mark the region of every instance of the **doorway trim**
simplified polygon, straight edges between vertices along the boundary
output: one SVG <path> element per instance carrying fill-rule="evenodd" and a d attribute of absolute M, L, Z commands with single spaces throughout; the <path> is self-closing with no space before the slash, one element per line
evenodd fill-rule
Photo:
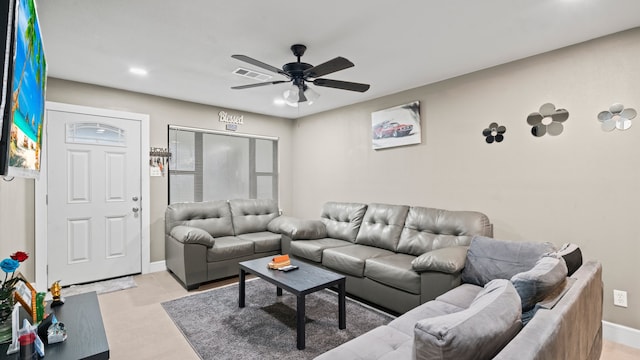
<path fill-rule="evenodd" d="M 150 272 L 150 186 L 149 161 L 149 115 L 143 114 L 69 104 L 46 101 L 45 112 L 49 110 L 92 115 L 121 118 L 140 121 L 141 128 L 140 135 L 140 144 L 141 196 L 140 200 L 141 230 L 141 270 L 143 274 Z M 48 222 L 47 213 L 48 175 L 47 140 L 48 136 L 44 134 L 42 147 L 45 151 L 41 159 L 41 170 L 39 179 L 35 181 L 35 284 L 38 291 L 48 291 L 49 282 L 61 279 L 47 279 L 48 252 L 47 227 Z"/>

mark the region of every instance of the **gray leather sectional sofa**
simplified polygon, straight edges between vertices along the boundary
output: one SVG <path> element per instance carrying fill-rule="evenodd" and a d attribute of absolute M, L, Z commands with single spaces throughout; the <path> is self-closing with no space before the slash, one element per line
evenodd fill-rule
<path fill-rule="evenodd" d="M 545 360 L 550 359 L 581 360 L 596 360 L 600 358 L 602 347 L 602 322 L 603 288 L 601 263 L 589 260 L 566 278 L 567 268 L 563 259 L 544 253 L 545 249 L 523 249 L 522 243 L 505 243 L 488 248 L 485 265 L 471 269 L 475 273 L 468 277 L 469 269 L 464 270 L 463 279 L 476 280 L 483 278 L 490 281 L 481 286 L 467 282 L 404 314 L 386 325 L 374 329 L 319 356 L 316 360 L 335 359 L 391 359 L 395 360 L 410 359 L 426 360 L 451 359 Z M 514 272 L 530 268 L 531 260 L 536 261 L 533 268 L 519 273 Z M 490 243 L 491 239 L 482 239 L 481 246 Z M 539 256 L 530 256 L 537 251 Z"/>
<path fill-rule="evenodd" d="M 320 220 L 302 220 L 283 216 L 270 223 L 268 228 L 281 233 L 283 252 L 288 253 L 294 257 L 343 274 L 347 277 L 347 293 L 397 313 L 403 313 L 444 293 L 460 284 L 460 277 L 468 246 L 474 235 L 492 236 L 492 226 L 487 216 L 481 213 L 472 211 L 451 211 L 432 208 L 398 205 L 329 202 L 323 205 Z"/>
<path fill-rule="evenodd" d="M 277 254 L 281 253 L 281 235 L 267 230 L 268 224 L 280 215 L 276 200 L 252 199 L 240 199 L 190 203 L 178 203 L 169 205 L 165 212 L 165 248 L 166 266 L 182 283 L 187 290 L 196 289 L 201 283 L 209 281 L 237 275 L 239 271 L 238 262 Z"/>

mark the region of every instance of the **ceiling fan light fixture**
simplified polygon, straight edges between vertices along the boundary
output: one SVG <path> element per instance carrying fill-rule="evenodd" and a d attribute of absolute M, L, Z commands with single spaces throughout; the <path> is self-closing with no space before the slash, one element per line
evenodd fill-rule
<path fill-rule="evenodd" d="M 285 104 L 286 104 L 293 107 L 298 107 L 298 101 L 299 97 L 298 94 L 298 90 L 293 91 L 290 89 L 288 89 L 284 91 L 283 95 Z"/>
<path fill-rule="evenodd" d="M 307 101 L 308 105 L 312 105 L 320 96 L 320 94 L 319 94 L 311 88 L 309 87 L 308 86 L 304 92 L 304 94 L 307 99 Z"/>
<path fill-rule="evenodd" d="M 294 85 L 290 85 L 289 89 L 285 90 L 283 94 L 285 102 L 289 105 L 292 106 L 297 107 L 297 106 L 299 99 L 299 90 L 298 86 Z"/>

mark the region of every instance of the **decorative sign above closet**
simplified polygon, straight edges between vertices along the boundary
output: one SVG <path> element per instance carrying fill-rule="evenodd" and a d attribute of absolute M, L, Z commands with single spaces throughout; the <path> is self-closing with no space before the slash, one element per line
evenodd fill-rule
<path fill-rule="evenodd" d="M 241 125 L 245 123 L 244 122 L 243 115 L 231 115 L 224 111 L 221 111 L 218 113 L 219 117 L 219 121 L 222 122 L 230 124 L 237 124 Z"/>

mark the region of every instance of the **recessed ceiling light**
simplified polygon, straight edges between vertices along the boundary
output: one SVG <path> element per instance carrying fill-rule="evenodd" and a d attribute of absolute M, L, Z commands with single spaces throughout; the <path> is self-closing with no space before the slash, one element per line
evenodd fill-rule
<path fill-rule="evenodd" d="M 130 73 L 137 75 L 144 76 L 148 74 L 148 72 L 146 69 L 134 67 L 131 67 L 129 70 Z"/>

